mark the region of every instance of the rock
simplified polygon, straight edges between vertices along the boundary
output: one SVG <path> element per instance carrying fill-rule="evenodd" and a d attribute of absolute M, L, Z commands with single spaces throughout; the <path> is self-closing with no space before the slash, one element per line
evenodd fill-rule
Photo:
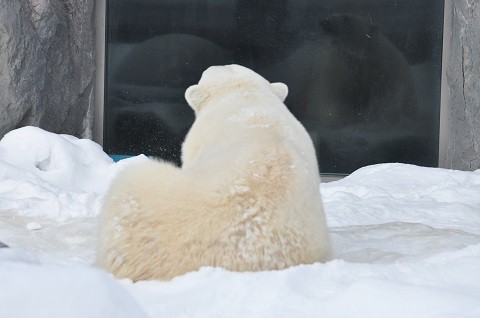
<path fill-rule="evenodd" d="M 80 137 L 91 138 L 93 125 L 95 53 L 94 1 L 90 0 L 71 1 L 67 0 L 0 0 L 0 138 L 10 130 L 27 125 L 37 126 L 52 132 L 71 134 Z"/>
<path fill-rule="evenodd" d="M 451 25 L 452 29 L 449 60 L 447 74 L 450 98 L 449 103 L 449 136 L 446 163 L 447 168 L 466 170 L 480 169 L 480 48 L 480 0 L 454 0 L 451 7 L 446 7 L 445 10 L 452 10 L 452 20 Z"/>

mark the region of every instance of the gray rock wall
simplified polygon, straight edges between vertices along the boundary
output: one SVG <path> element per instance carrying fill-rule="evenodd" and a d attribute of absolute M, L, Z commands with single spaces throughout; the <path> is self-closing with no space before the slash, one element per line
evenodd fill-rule
<path fill-rule="evenodd" d="M 445 10 L 452 10 L 450 50 L 447 73 L 448 85 L 450 98 L 448 102 L 449 121 L 448 144 L 446 156 L 446 167 L 455 169 L 468 170 L 480 169 L 480 0 L 451 0 L 451 7 Z"/>
<path fill-rule="evenodd" d="M 34 125 L 56 133 L 66 133 L 82 137 L 92 138 L 94 102 L 95 42 L 94 13 L 95 0 L 0 0 L 0 138 L 10 130 L 27 125 Z"/>

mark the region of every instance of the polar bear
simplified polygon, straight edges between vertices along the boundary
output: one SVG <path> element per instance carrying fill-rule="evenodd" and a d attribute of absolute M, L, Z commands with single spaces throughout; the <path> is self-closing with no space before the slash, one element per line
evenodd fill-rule
<path fill-rule="evenodd" d="M 234 271 L 253 271 L 282 269 L 295 265 L 326 261 L 329 256 L 330 246 L 319 188 L 319 173 L 313 144 L 307 132 L 283 104 L 288 92 L 287 85 L 280 83 L 270 83 L 252 70 L 238 65 L 212 66 L 203 73 L 199 83 L 188 88 L 185 94 L 188 104 L 194 109 L 196 118 L 182 146 L 182 168 L 165 162 L 151 161 L 130 166 L 121 172 L 113 183 L 106 197 L 99 223 L 99 242 L 97 252 L 97 264 L 110 271 L 119 278 L 129 278 L 135 281 L 150 279 L 168 280 L 176 276 L 207 266 L 221 267 Z"/>

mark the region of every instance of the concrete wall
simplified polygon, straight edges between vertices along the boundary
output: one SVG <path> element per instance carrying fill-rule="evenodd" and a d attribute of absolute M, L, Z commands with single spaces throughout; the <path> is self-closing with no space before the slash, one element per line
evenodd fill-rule
<path fill-rule="evenodd" d="M 447 88 L 446 113 L 448 120 L 448 125 L 446 135 L 446 156 L 444 166 L 448 168 L 464 170 L 474 170 L 480 168 L 480 0 L 449 0 L 446 9 L 450 15 L 450 30 L 447 54 L 444 59 L 447 63 L 446 68 Z"/>
<path fill-rule="evenodd" d="M 95 71 L 95 49 L 94 0 L 0 0 L 0 138 L 10 130 L 27 125 L 35 125 L 53 132 L 70 134 L 91 139 L 93 126 Z"/>

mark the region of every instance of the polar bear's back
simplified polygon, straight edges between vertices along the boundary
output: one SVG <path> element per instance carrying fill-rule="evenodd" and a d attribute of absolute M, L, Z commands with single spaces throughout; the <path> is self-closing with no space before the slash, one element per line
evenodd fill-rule
<path fill-rule="evenodd" d="M 326 260 L 329 251 L 325 247 L 328 240 L 323 215 L 322 205 L 317 183 L 311 187 L 305 184 L 307 171 L 300 172 L 290 151 L 275 139 L 280 137 L 274 134 L 257 134 L 265 128 L 255 128 L 251 131 L 261 142 L 251 143 L 251 147 L 232 149 L 234 156 L 231 161 L 221 161 L 222 155 L 217 160 L 213 154 L 209 156 L 210 162 L 198 162 L 193 168 L 181 169 L 162 162 L 151 162 L 129 167 L 119 175 L 107 197 L 101 218 L 101 226 L 109 228 L 108 235 L 102 238 L 103 245 L 99 259 L 105 260 L 102 265 L 120 277 L 128 277 L 134 280 L 152 278 L 166 279 L 206 266 L 218 266 L 232 270 L 247 271 L 284 268 L 294 265 Z"/>
<path fill-rule="evenodd" d="M 282 102 L 286 95 L 286 86 L 272 84 L 251 71 L 237 66 L 225 66 L 207 70 L 198 84 L 187 89 L 187 100 L 196 113 L 196 119 L 182 146 L 183 167 L 179 168 L 164 162 L 151 162 L 129 167 L 118 176 L 107 195 L 100 221 L 101 234 L 99 238 L 98 263 L 118 276 L 134 279 L 167 279 L 206 266 L 218 266 L 232 270 L 247 271 L 281 269 L 290 266 L 328 260 L 329 243 L 319 189 L 319 177 L 315 153 L 311 140 L 304 128 L 291 114 Z M 223 74 L 225 81 L 218 81 L 217 74 Z"/>
<path fill-rule="evenodd" d="M 280 141 L 284 141 L 284 137 L 274 134 L 260 133 L 266 128 L 256 128 L 249 131 L 254 141 L 249 146 L 233 153 L 236 157 L 229 165 L 228 171 L 232 171 L 232 175 L 219 177 L 222 182 L 217 190 L 221 197 L 221 206 L 228 208 L 226 212 L 225 229 L 217 239 L 213 248 L 208 251 L 206 257 L 218 261 L 217 265 L 233 270 L 251 271 L 269 269 L 282 269 L 293 265 L 325 261 L 328 256 L 328 241 L 321 199 L 318 188 L 316 170 L 310 171 L 304 161 L 292 154 L 292 149 Z"/>

